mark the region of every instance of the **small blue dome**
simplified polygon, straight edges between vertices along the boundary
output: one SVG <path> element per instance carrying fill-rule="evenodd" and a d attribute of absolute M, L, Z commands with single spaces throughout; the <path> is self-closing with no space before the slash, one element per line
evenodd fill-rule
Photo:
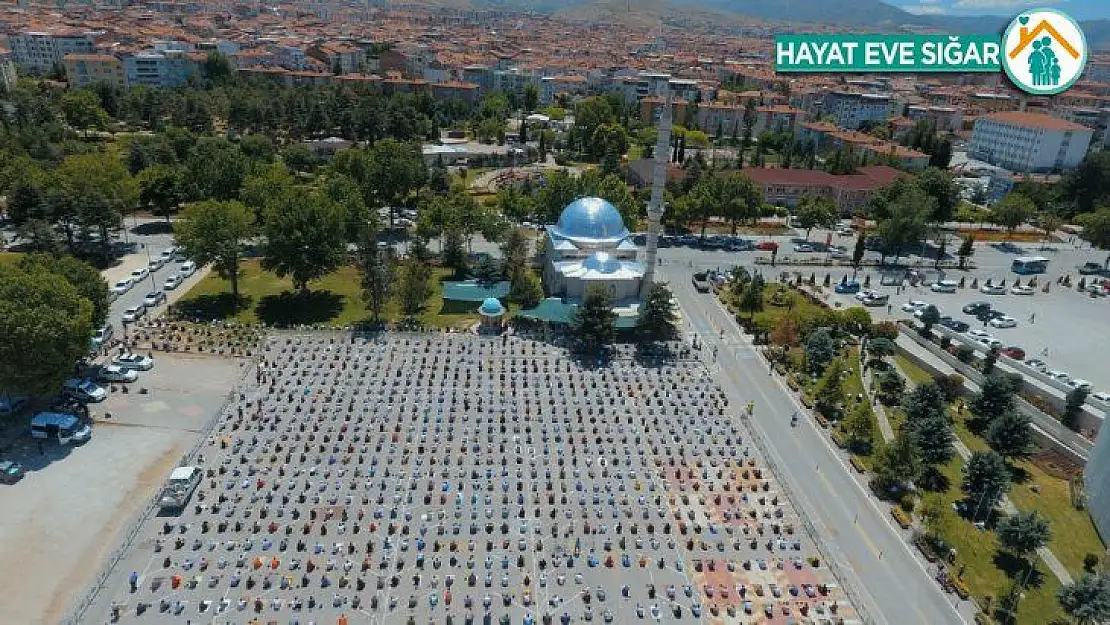
<path fill-rule="evenodd" d="M 620 262 L 609 254 L 605 252 L 596 252 L 587 258 L 584 262 L 585 267 L 590 270 L 605 274 L 612 274 L 617 272 L 620 268 Z"/>
<path fill-rule="evenodd" d="M 480 314 L 494 316 L 503 314 L 505 310 L 504 308 L 498 299 L 493 297 L 489 297 L 484 300 L 479 309 Z"/>
<path fill-rule="evenodd" d="M 618 241 L 628 237 L 629 233 L 619 212 L 610 202 L 597 197 L 585 197 L 576 200 L 565 207 L 557 223 L 552 230 L 555 235 L 570 239 L 605 241 Z"/>

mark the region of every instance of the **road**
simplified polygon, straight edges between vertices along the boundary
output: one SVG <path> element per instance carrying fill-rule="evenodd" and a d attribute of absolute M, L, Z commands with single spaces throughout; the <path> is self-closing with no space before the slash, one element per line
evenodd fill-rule
<path fill-rule="evenodd" d="M 838 562 L 845 579 L 840 580 L 854 589 L 862 607 L 876 622 L 929 625 L 964 622 L 971 610 L 965 603 L 963 616 L 953 605 L 954 599 L 945 595 L 867 491 L 851 476 L 849 467 L 840 460 L 826 437 L 810 419 L 800 419 L 798 428 L 789 426 L 792 413 L 805 412 L 778 378 L 769 377 L 766 365 L 750 344 L 739 337 L 736 325 L 712 295 L 699 294 L 691 287 L 686 266 L 663 264 L 660 274 L 669 281 L 690 331 L 712 351 L 716 347 L 720 382 L 735 402 L 755 401 L 755 409 L 751 424 L 755 434 L 765 440 L 772 460 L 779 467 L 779 479 L 789 486 L 799 513 L 810 518 L 827 550 L 827 556 Z"/>

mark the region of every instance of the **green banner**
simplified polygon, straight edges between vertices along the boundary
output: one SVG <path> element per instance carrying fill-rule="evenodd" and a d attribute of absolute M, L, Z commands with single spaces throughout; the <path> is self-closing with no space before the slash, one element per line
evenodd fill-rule
<path fill-rule="evenodd" d="M 929 72 L 997 72 L 1001 69 L 1001 38 L 997 35 L 964 35 L 960 36 L 900 34 L 785 34 L 775 36 L 775 70 L 782 73 L 857 72 L 865 73 L 884 72 L 924 73 Z"/>

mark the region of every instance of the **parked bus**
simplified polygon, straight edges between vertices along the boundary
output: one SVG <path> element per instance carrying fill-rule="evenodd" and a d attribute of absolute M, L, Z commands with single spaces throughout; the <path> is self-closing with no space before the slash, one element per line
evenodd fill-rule
<path fill-rule="evenodd" d="M 1020 275 L 1042 274 L 1047 272 L 1048 258 L 1037 256 L 1031 257 L 1019 257 L 1014 259 L 1012 263 L 1012 271 Z"/>

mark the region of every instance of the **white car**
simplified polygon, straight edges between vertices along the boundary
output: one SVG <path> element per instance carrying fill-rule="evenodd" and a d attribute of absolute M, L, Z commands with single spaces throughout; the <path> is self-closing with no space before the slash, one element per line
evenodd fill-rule
<path fill-rule="evenodd" d="M 149 274 L 149 269 L 144 267 L 131 272 L 131 278 L 136 284 L 146 278 Z"/>
<path fill-rule="evenodd" d="M 905 312 L 913 313 L 919 310 L 923 309 L 928 305 L 926 302 L 915 300 L 911 300 L 902 305 L 901 310 Z"/>
<path fill-rule="evenodd" d="M 153 291 L 146 295 L 143 301 L 144 306 L 151 309 L 161 303 L 166 301 L 166 296 L 164 292 L 160 291 Z"/>
<path fill-rule="evenodd" d="M 1080 389 L 1090 391 L 1093 385 L 1088 381 L 1081 379 L 1076 378 L 1066 382 L 1066 384 L 1074 389 Z"/>
<path fill-rule="evenodd" d="M 122 279 L 113 284 L 110 290 L 117 295 L 121 295 L 126 293 L 133 287 L 134 282 L 130 277 L 125 279 Z"/>
<path fill-rule="evenodd" d="M 142 305 L 127 308 L 122 315 L 122 321 L 125 323 L 133 323 L 145 315 L 146 311 L 146 307 Z"/>
<path fill-rule="evenodd" d="M 110 382 L 123 382 L 127 383 L 136 381 L 138 377 L 137 371 L 130 369 L 124 369 L 116 365 L 107 365 L 100 368 L 98 376 L 101 381 Z"/>
<path fill-rule="evenodd" d="M 967 335 L 975 340 L 979 341 L 979 340 L 990 337 L 990 334 L 982 330 L 978 329 L 972 329 L 967 331 Z"/>
<path fill-rule="evenodd" d="M 176 275 L 172 275 L 165 280 L 163 287 L 166 290 L 173 290 L 177 288 L 183 281 L 180 276 L 175 274 Z"/>
<path fill-rule="evenodd" d="M 63 392 L 68 395 L 82 402 L 98 402 L 106 399 L 107 393 L 104 389 L 87 379 L 75 378 L 70 378 L 63 384 Z"/>
<path fill-rule="evenodd" d="M 1050 377 L 1066 384 L 1071 380 L 1071 375 L 1063 371 L 1055 370 L 1050 370 L 1045 373 Z"/>
<path fill-rule="evenodd" d="M 129 353 L 116 357 L 111 363 L 125 369 L 134 369 L 140 371 L 146 371 L 152 369 L 154 365 L 152 358 L 133 353 Z"/>
<path fill-rule="evenodd" d="M 980 287 L 980 292 L 984 294 L 993 295 L 1005 295 L 1007 291 L 1005 287 L 1000 285 L 985 284 Z"/>
<path fill-rule="evenodd" d="M 1101 402 L 1106 403 L 1110 403 L 1110 393 L 1100 391 L 1100 392 L 1091 393 L 1091 397 Z"/>
<path fill-rule="evenodd" d="M 1008 316 L 1001 316 L 990 320 L 989 324 L 993 327 L 998 328 L 1012 328 L 1017 326 L 1017 320 Z"/>
<path fill-rule="evenodd" d="M 1027 286 L 1023 286 L 1014 284 L 1011 288 L 1011 293 L 1017 295 L 1028 295 L 1030 296 L 1034 294 L 1035 290 L 1034 288 Z"/>

